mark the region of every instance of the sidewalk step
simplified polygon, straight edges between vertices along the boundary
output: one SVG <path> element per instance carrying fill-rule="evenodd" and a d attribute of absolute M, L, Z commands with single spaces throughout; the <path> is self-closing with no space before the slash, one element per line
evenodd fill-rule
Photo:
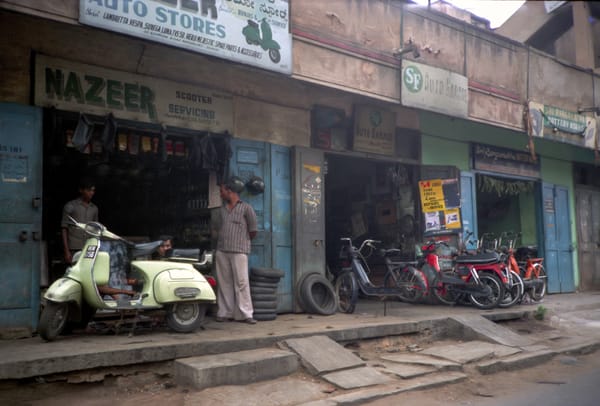
<path fill-rule="evenodd" d="M 455 315 L 450 318 L 460 323 L 463 327 L 464 336 L 471 335 L 473 339 L 481 339 L 494 342 L 498 344 L 515 347 L 521 347 L 533 345 L 534 341 L 528 337 L 522 336 L 505 327 L 491 321 L 479 315 L 468 315 Z"/>
<path fill-rule="evenodd" d="M 292 352 L 276 349 L 265 348 L 261 349 L 219 354 L 179 359 L 174 362 L 174 370 L 176 381 L 192 386 L 198 389 L 223 385 L 242 385 L 289 375 L 297 370 L 299 366 L 298 357 Z"/>

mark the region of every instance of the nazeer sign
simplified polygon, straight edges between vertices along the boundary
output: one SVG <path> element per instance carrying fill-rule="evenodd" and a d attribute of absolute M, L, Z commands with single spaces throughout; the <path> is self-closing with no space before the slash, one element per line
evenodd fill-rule
<path fill-rule="evenodd" d="M 288 0 L 87 0 L 80 0 L 79 21 L 84 24 L 149 40 L 185 49 L 288 74 L 292 73 L 292 38 L 289 29 L 290 16 Z"/>
<path fill-rule="evenodd" d="M 402 76 L 401 101 L 403 105 L 419 108 L 459 117 L 468 117 L 468 81 L 467 77 L 442 69 L 414 62 L 403 61 Z"/>
<path fill-rule="evenodd" d="M 386 155 L 395 155 L 395 113 L 375 107 L 363 106 L 355 106 L 355 124 L 353 142 L 353 150 L 356 151 L 368 152 Z"/>
<path fill-rule="evenodd" d="M 529 115 L 533 136 L 542 137 L 557 138 L 559 132 L 573 135 L 576 137 L 569 137 L 568 140 L 574 143 L 587 148 L 596 149 L 597 128 L 598 128 L 596 115 L 586 115 L 531 101 L 528 103 Z"/>
<path fill-rule="evenodd" d="M 58 109 L 98 115 L 104 115 L 112 112 L 115 117 L 142 122 L 162 124 L 171 126 L 218 133 L 228 132 L 233 134 L 233 103 L 231 95 L 204 88 L 94 66 L 37 55 L 35 71 L 35 105 L 43 107 L 54 107 Z"/>

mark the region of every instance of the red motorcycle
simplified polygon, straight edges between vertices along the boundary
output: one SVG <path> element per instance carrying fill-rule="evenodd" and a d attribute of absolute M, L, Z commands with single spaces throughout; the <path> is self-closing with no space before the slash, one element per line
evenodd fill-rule
<path fill-rule="evenodd" d="M 440 269 L 438 250 L 442 246 L 449 247 L 444 241 L 429 241 L 421 247 L 422 254 L 421 271 L 426 275 L 430 293 L 443 304 L 454 305 L 462 299 L 466 299 L 475 306 L 481 309 L 490 309 L 498 306 L 504 297 L 504 284 L 507 282 L 499 256 L 495 253 L 481 253 L 470 255 L 458 255 L 454 257 L 452 268 L 447 270 Z"/>

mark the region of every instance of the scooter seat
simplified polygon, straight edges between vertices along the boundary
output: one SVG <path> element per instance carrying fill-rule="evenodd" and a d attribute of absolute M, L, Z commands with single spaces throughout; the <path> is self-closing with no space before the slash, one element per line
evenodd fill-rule
<path fill-rule="evenodd" d="M 474 255 L 469 255 L 457 256 L 455 260 L 456 263 L 484 264 L 499 262 L 500 259 L 497 253 L 493 252 L 489 252 L 485 253 L 481 253 Z"/>
<path fill-rule="evenodd" d="M 162 240 L 152 242 L 135 244 L 132 250 L 132 256 L 133 258 L 151 255 L 162 243 Z"/>

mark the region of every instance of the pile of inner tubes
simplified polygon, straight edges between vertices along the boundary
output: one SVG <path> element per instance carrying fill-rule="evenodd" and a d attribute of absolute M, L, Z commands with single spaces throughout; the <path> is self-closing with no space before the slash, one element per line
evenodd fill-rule
<path fill-rule="evenodd" d="M 326 277 L 318 273 L 308 273 L 303 276 L 299 282 L 297 291 L 297 299 L 299 304 L 306 313 L 324 315 L 331 315 L 337 312 L 338 304 L 338 299 L 333 286 Z"/>
<path fill-rule="evenodd" d="M 254 311 L 253 318 L 259 321 L 267 321 L 276 319 L 278 301 L 277 290 L 280 279 L 284 276 L 284 272 L 278 269 L 254 267 L 250 269 L 250 290 Z"/>

